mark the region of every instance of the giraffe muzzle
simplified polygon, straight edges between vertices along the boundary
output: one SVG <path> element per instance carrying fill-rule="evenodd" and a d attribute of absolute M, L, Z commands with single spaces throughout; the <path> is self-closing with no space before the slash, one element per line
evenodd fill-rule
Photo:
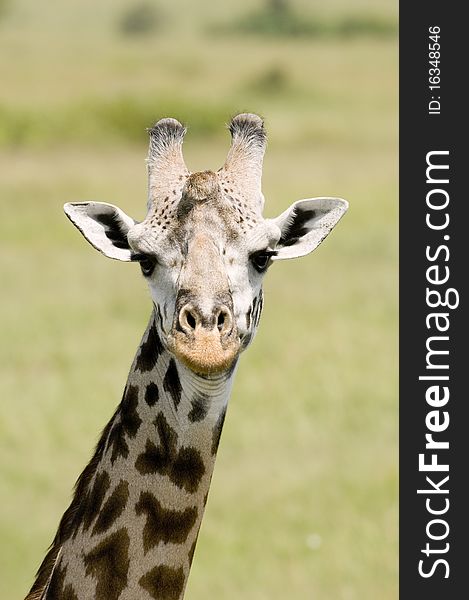
<path fill-rule="evenodd" d="M 188 367 L 195 372 L 208 375 L 222 372 L 229 369 L 240 352 L 240 344 L 237 329 L 231 308 L 225 304 L 217 304 L 210 310 L 203 310 L 194 302 L 187 302 L 177 311 L 172 330 L 168 338 L 169 349 Z"/>

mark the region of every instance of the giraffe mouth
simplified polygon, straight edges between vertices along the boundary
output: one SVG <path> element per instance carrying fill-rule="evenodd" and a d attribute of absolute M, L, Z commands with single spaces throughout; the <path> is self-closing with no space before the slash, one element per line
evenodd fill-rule
<path fill-rule="evenodd" d="M 217 374 L 229 370 L 238 356 L 241 348 L 239 337 L 235 328 L 227 335 L 221 335 L 217 327 L 211 330 L 199 327 L 190 333 L 174 330 L 168 335 L 168 349 L 184 364 L 193 371 L 199 374 L 206 375 Z"/>

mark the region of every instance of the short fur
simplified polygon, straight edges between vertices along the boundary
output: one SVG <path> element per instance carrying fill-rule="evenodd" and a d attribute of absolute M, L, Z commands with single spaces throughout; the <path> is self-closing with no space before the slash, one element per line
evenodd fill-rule
<path fill-rule="evenodd" d="M 347 209 L 345 200 L 322 198 L 299 201 L 274 220 L 263 219 L 261 181 L 266 136 L 262 118 L 251 114 L 234 116 L 229 127 L 233 139 L 224 165 L 220 170 L 190 174 L 181 153 L 186 128 L 174 119 L 163 119 L 151 128 L 148 158 L 149 193 L 146 218 L 139 224 L 113 205 L 92 202 L 66 204 L 66 214 L 89 242 L 106 256 L 123 261 L 139 261 L 150 289 L 154 310 L 134 360 L 121 403 L 102 434 L 91 461 L 77 481 L 72 501 L 64 514 L 55 537 L 26 600 L 149 600 L 153 599 L 182 600 L 205 507 L 217 451 L 239 354 L 250 344 L 258 327 L 263 305 L 262 280 L 268 266 L 274 260 L 310 253 L 326 236 Z"/>

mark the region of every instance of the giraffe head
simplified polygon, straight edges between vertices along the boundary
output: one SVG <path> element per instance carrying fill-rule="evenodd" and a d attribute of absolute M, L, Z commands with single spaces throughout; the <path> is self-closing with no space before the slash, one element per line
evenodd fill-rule
<path fill-rule="evenodd" d="M 149 130 L 150 140 L 148 159 L 149 193 L 146 218 L 139 223 L 115 206 L 99 202 L 67 203 L 64 208 L 67 215 L 89 242 L 106 256 L 123 261 L 139 262 L 143 275 L 147 280 L 158 317 L 159 334 L 163 345 L 188 367 L 199 374 L 207 375 L 228 371 L 255 335 L 262 308 L 262 281 L 267 270 L 274 261 L 302 256 L 312 252 L 329 233 L 348 208 L 347 201 L 335 198 L 316 198 L 297 201 L 276 219 L 265 219 L 262 215 L 264 199 L 261 189 L 262 164 L 266 143 L 266 136 L 262 120 L 254 114 L 241 114 L 232 119 L 229 127 L 232 141 L 224 166 L 217 171 L 190 173 L 184 162 L 181 146 L 186 129 L 175 119 L 162 119 Z"/>

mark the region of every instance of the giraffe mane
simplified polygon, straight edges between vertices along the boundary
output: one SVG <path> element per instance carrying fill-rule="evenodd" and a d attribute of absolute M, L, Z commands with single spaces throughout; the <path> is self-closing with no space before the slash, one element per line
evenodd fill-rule
<path fill-rule="evenodd" d="M 114 415 L 104 429 L 97 444 L 93 455 L 90 461 L 78 478 L 74 487 L 73 496 L 71 503 L 61 518 L 56 534 L 48 550 L 46 555 L 37 572 L 34 583 L 25 600 L 41 600 L 46 592 L 59 556 L 61 547 L 64 542 L 75 533 L 81 522 L 82 514 L 80 507 L 86 494 L 90 484 L 94 476 L 105 449 L 107 439 L 116 415 L 119 411 L 121 405 L 119 405 Z"/>

